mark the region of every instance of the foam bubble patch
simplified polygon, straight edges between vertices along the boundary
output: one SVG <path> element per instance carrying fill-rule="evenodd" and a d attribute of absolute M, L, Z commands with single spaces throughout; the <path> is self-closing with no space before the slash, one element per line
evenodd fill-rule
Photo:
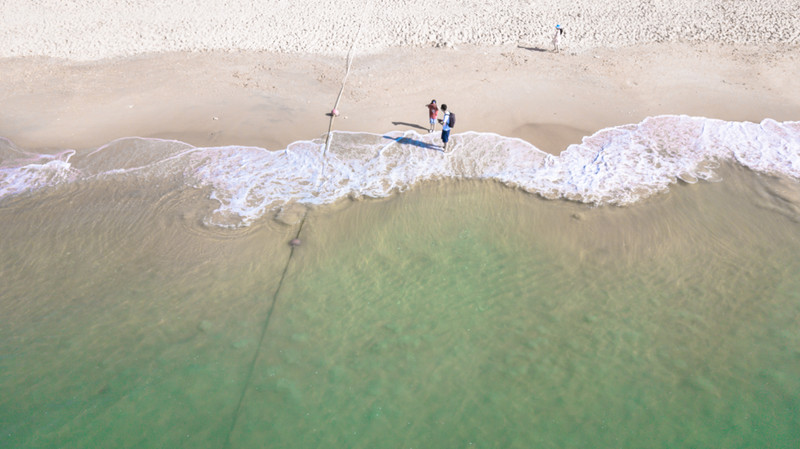
<path fill-rule="evenodd" d="M 30 153 L 18 148 L 6 139 L 0 139 L 0 200 L 11 197 L 36 191 L 48 187 L 62 185 L 78 179 L 79 175 L 71 167 L 69 160 L 75 153 L 72 149 L 53 154 L 42 154 Z"/>

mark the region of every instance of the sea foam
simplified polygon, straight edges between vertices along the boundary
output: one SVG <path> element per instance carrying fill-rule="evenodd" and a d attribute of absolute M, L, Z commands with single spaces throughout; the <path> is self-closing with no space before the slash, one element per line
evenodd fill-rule
<path fill-rule="evenodd" d="M 26 154 L 5 140 L 0 165 L 0 199 L 66 184 L 120 176 L 134 176 L 154 179 L 179 176 L 187 187 L 207 189 L 220 206 L 205 218 L 208 226 L 246 226 L 270 212 L 292 204 L 323 205 L 345 198 L 381 198 L 407 189 L 423 181 L 446 179 L 470 179 L 493 180 L 551 199 L 564 199 L 598 205 L 628 205 L 664 191 L 677 182 L 717 181 L 715 170 L 724 161 L 737 163 L 757 172 L 800 180 L 800 122 L 779 122 L 767 119 L 759 124 L 683 116 L 659 116 L 646 119 L 640 123 L 604 129 L 567 148 L 558 156 L 547 154 L 525 141 L 489 133 L 464 132 L 453 136 L 447 152 L 442 152 L 436 135 L 395 131 L 384 134 L 333 132 L 327 147 L 323 139 L 296 142 L 279 151 L 240 146 L 198 148 L 181 142 L 136 138 L 121 139 L 71 161 L 73 150 L 51 155 Z"/>

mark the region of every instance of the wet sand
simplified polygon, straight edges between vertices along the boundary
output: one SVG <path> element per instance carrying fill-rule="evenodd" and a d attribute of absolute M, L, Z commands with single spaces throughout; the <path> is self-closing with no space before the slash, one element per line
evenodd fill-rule
<path fill-rule="evenodd" d="M 798 120 L 800 109 L 800 81 L 794 74 L 800 55 L 798 47 L 736 47 L 713 44 L 683 44 L 667 43 L 615 49 L 597 49 L 577 54 L 559 54 L 524 46 L 423 49 L 397 49 L 373 55 L 355 53 L 351 71 L 347 79 L 333 130 L 380 132 L 410 129 L 420 132 L 427 129 L 426 105 L 432 98 L 449 105 L 459 118 L 455 132 L 480 131 L 521 138 L 554 155 L 601 128 L 639 122 L 645 117 L 663 114 L 682 114 L 739 121 Z M 199 146 L 237 144 L 279 149 L 294 141 L 319 137 L 327 131 L 330 111 L 342 86 L 346 65 L 344 57 L 246 52 L 210 52 L 153 54 L 88 62 L 75 62 L 46 58 L 10 58 L 0 60 L 4 81 L 0 87 L 0 134 L 27 149 L 94 148 L 121 137 L 135 136 L 177 139 Z"/>

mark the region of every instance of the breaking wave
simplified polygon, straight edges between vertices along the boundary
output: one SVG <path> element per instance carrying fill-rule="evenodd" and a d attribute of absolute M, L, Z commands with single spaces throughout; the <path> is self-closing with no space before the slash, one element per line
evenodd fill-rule
<path fill-rule="evenodd" d="M 413 131 L 382 134 L 334 132 L 327 150 L 323 139 L 295 142 L 279 152 L 255 147 L 233 146 L 201 148 L 177 141 L 137 138 L 120 139 L 83 155 L 69 149 L 53 155 L 27 153 L 6 140 L 0 142 L 0 200 L 66 184 L 125 176 L 144 177 L 149 180 L 178 177 L 186 187 L 207 189 L 220 206 L 206 218 L 206 224 L 216 226 L 245 226 L 269 212 L 294 204 L 316 205 L 332 203 L 343 198 L 380 198 L 409 188 L 423 181 L 445 179 L 472 179 L 493 180 L 551 199 L 564 199 L 598 205 L 628 205 L 664 191 L 677 182 L 717 181 L 715 170 L 721 162 L 732 161 L 759 173 L 773 174 L 800 181 L 800 122 L 779 122 L 768 119 L 760 123 L 732 122 L 690 116 L 661 116 L 644 119 L 641 123 L 604 129 L 567 148 L 558 156 L 551 155 L 522 140 L 489 133 L 468 132 L 454 135 L 447 153 L 442 151 L 434 134 L 421 135 Z"/>

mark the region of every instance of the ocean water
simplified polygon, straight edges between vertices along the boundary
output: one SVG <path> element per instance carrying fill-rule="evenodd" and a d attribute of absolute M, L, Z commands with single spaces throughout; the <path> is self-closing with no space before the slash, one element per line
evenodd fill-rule
<path fill-rule="evenodd" d="M 197 148 L 181 142 L 137 138 L 121 139 L 96 150 L 32 153 L 0 141 L 0 446 L 13 448 L 154 447 L 230 448 L 291 447 L 677 448 L 694 447 L 797 448 L 800 440 L 800 122 L 737 123 L 682 116 L 665 116 L 599 132 L 553 157 L 524 142 L 491 134 L 456 134 L 451 152 L 441 153 L 430 136 L 396 132 L 384 134 L 335 133 L 328 147 L 322 139 L 296 143 L 281 151 L 245 147 Z"/>

